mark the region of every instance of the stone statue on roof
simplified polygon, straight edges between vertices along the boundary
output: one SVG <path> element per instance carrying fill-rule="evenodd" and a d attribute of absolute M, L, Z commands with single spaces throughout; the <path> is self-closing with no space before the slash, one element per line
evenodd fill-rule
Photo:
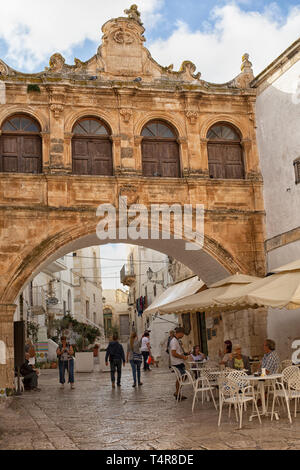
<path fill-rule="evenodd" d="M 130 9 L 123 10 L 125 11 L 123 12 L 127 15 L 129 19 L 132 19 L 136 21 L 141 25 L 143 25 L 143 24 L 141 20 L 141 16 L 139 10 L 138 12 L 138 7 L 136 4 L 132 4 L 134 5 L 131 5 Z"/>

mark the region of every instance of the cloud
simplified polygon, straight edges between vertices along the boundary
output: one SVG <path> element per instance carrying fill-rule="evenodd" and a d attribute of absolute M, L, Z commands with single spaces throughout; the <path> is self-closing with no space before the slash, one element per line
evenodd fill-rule
<path fill-rule="evenodd" d="M 126 289 L 124 285 L 120 283 L 120 271 L 126 262 L 130 246 L 125 244 L 109 244 L 101 246 L 100 251 L 101 262 L 102 284 L 102 289 L 113 289 L 120 288 L 124 290 Z"/>
<path fill-rule="evenodd" d="M 243 11 L 238 5 L 231 3 L 221 7 L 214 8 L 211 14 L 210 21 L 205 23 L 196 31 L 191 31 L 188 25 L 181 21 L 177 22 L 176 28 L 170 37 L 166 40 L 159 39 L 151 43 L 149 49 L 156 60 L 163 65 L 173 64 L 177 70 L 184 60 L 191 60 L 196 64 L 204 80 L 219 83 L 223 83 L 232 79 L 240 72 L 241 60 L 242 55 L 247 51 L 250 55 L 250 59 L 253 64 L 254 73 L 258 74 L 298 38 L 300 29 L 300 7 L 296 7 L 290 10 L 287 17 L 282 17 L 276 4 L 271 4 L 261 12 L 256 11 L 248 12 Z"/>
<path fill-rule="evenodd" d="M 102 33 L 101 28 L 104 23 L 113 17 L 125 16 L 124 11 L 129 5 L 128 0 L 116 0 L 109 2 L 102 0 L 56 0 L 16 0 L 5 2 L 5 7 L 1 9 L 0 22 L 0 40 L 5 41 L 8 51 L 6 56 L 2 58 L 11 66 L 23 71 L 31 71 L 42 65 L 41 71 L 48 64 L 49 58 L 54 52 L 60 52 L 68 59 L 73 59 L 71 52 L 74 47 L 83 44 L 86 39 L 95 42 L 95 53 L 97 47 L 101 42 Z M 142 20 L 145 24 L 154 25 L 159 19 L 159 9 L 163 0 L 139 0 L 139 9 L 142 13 Z"/>

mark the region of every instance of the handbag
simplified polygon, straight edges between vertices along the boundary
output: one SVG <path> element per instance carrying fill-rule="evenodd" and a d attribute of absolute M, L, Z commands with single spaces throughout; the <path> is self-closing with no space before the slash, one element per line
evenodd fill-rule
<path fill-rule="evenodd" d="M 134 361 L 138 361 L 142 362 L 142 354 L 137 353 L 133 352 L 133 359 Z"/>

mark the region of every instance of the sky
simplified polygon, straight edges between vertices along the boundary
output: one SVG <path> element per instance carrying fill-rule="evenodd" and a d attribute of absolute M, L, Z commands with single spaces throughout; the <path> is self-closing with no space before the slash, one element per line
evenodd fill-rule
<path fill-rule="evenodd" d="M 217 83 L 223 83 L 232 79 L 240 72 L 241 58 L 245 52 L 249 52 L 255 75 L 259 73 L 300 36 L 300 0 L 280 0 L 274 1 L 250 0 L 137 0 L 138 5 L 145 28 L 146 45 L 155 60 L 164 66 L 174 64 L 174 70 L 178 70 L 183 60 L 190 60 L 195 63 L 204 80 Z M 23 72 L 40 72 L 48 65 L 50 56 L 56 52 L 60 52 L 69 64 L 73 64 L 75 56 L 84 61 L 92 57 L 101 43 L 101 26 L 112 17 L 125 16 L 124 11 L 133 2 L 129 0 L 115 0 L 111 3 L 104 0 L 35 0 L 15 0 L 11 2 L 0 0 L 2 4 L 0 19 L 0 58 L 13 68 Z"/>

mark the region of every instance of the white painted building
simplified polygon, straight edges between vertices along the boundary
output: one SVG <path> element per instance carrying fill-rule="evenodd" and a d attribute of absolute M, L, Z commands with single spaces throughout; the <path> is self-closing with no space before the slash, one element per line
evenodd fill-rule
<path fill-rule="evenodd" d="M 70 253 L 46 266 L 24 289 L 17 299 L 17 306 L 13 321 L 24 320 L 39 324 L 39 336 L 44 340 L 49 320 L 58 320 L 68 313 L 79 321 L 88 323 L 99 328 L 103 333 L 103 314 L 100 257 L 100 247 L 90 247 Z"/>
<path fill-rule="evenodd" d="M 257 137 L 262 173 L 264 181 L 264 195 L 266 215 L 266 245 L 268 272 L 275 268 L 300 258 L 300 38 L 294 43 L 252 82 L 257 89 Z M 291 345 L 295 338 L 300 338 L 300 310 L 290 311 L 269 309 L 267 324 L 267 336 L 276 341 L 278 351 L 282 359 L 290 358 L 292 354 Z"/>

